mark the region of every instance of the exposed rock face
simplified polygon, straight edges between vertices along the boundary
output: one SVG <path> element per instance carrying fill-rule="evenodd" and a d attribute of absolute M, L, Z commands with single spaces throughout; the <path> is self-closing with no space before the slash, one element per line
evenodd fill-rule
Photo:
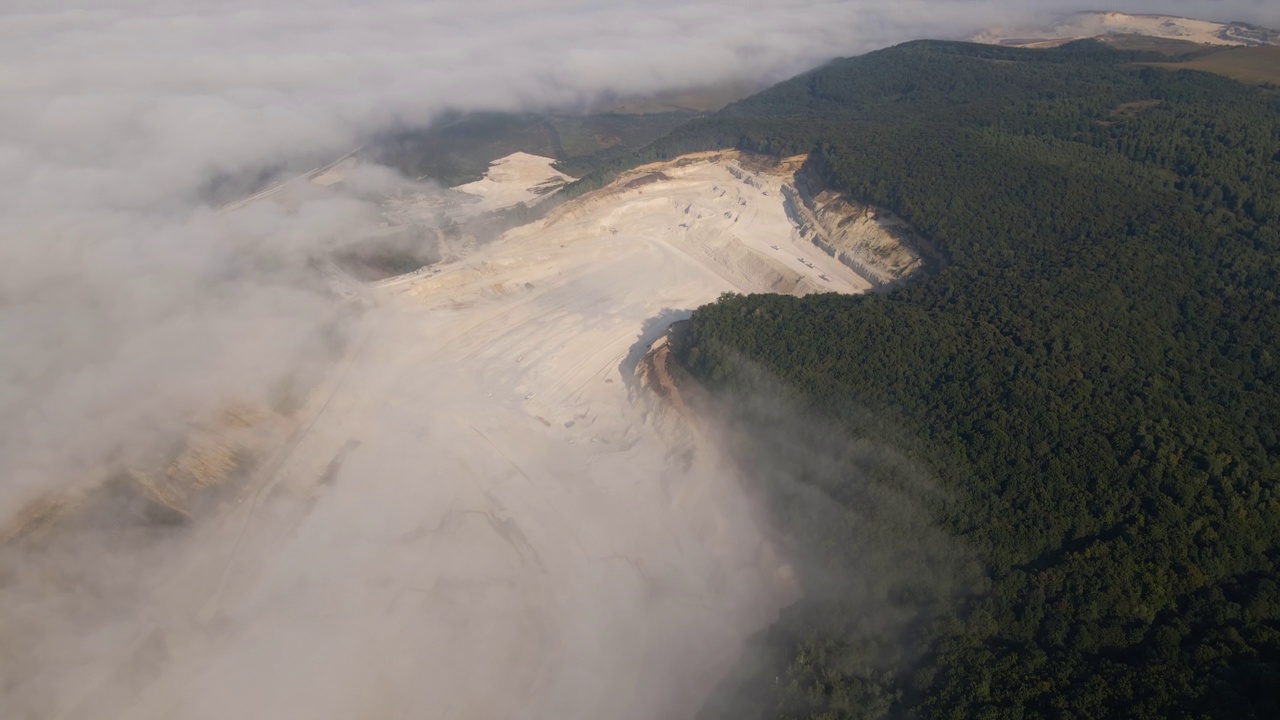
<path fill-rule="evenodd" d="M 686 321 L 681 321 L 672 325 L 663 336 L 654 342 L 635 368 L 636 392 L 632 398 L 633 402 L 639 402 L 645 409 L 647 418 L 673 445 L 677 452 L 693 452 L 697 444 L 695 438 L 698 433 L 698 426 L 681 389 L 672 374 L 673 366 L 670 356 L 670 342 L 672 335 Z"/>
<path fill-rule="evenodd" d="M 796 174 L 794 186 L 783 186 L 787 207 L 802 236 L 856 272 L 877 288 L 891 286 L 921 271 L 924 265 L 920 252 L 921 241 L 905 221 L 888 211 L 854 201 L 847 195 L 823 188 L 821 182 L 810 172 L 802 171 Z"/>

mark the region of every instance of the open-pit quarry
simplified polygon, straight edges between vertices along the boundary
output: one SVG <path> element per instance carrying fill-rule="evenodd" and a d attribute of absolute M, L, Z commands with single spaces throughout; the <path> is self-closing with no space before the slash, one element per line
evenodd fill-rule
<path fill-rule="evenodd" d="M 368 284 L 323 268 L 363 309 L 340 358 L 288 419 L 272 419 L 273 446 L 206 513 L 161 535 L 162 549 L 102 562 L 99 548 L 82 548 L 83 567 L 9 570 L 0 586 L 7 606 L 0 671 L 5 718 L 306 718 L 689 718 L 738 657 L 748 636 L 771 623 L 799 589 L 752 500 L 713 441 L 714 431 L 676 429 L 636 376 L 637 364 L 671 324 L 725 292 L 859 293 L 915 273 L 921 260 L 900 221 L 795 182 L 801 159 L 767 161 L 721 151 L 632 170 L 607 187 L 552 208 L 543 219 L 484 243 L 459 243 L 430 268 Z M 526 156 L 498 163 L 475 206 L 543 197 L 562 176 Z M 412 201 L 388 207 L 392 218 L 412 214 Z M 114 592 L 108 600 L 81 593 Z"/>

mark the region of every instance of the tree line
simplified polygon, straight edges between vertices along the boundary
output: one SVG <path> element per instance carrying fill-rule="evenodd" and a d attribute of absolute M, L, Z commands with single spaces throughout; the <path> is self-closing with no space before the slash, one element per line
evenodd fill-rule
<path fill-rule="evenodd" d="M 676 358 L 693 377 L 732 403 L 739 428 L 760 439 L 741 448 L 781 527 L 817 565 L 805 579 L 811 592 L 759 640 L 760 653 L 707 708 L 707 715 L 787 718 L 1280 717 L 1280 381 L 1280 94 L 1211 75 L 1138 66 L 1143 56 L 1087 41 L 1045 51 L 922 41 L 830 64 L 686 125 L 633 156 L 582 180 L 586 190 L 633 163 L 723 146 L 779 155 L 806 153 L 829 185 L 901 216 L 948 254 L 949 266 L 934 277 L 888 292 L 862 296 L 728 296 L 697 311 L 673 346 Z M 764 376 L 778 379 L 805 412 L 824 419 L 823 453 L 841 458 L 820 468 L 776 462 L 777 406 L 748 401 Z M 916 533 L 916 514 L 897 511 L 904 503 L 920 511 L 964 553 L 894 550 L 894 537 L 869 537 L 864 528 Z M 873 607 L 895 613 L 891 636 L 875 628 L 864 589 L 814 589 L 843 566 L 863 578 L 874 567 L 890 574 Z M 918 472 L 936 484 L 936 492 L 916 494 Z"/>

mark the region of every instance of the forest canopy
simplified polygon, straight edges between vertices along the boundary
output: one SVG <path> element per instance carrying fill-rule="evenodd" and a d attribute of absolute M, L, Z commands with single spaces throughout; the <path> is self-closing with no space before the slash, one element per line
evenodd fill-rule
<path fill-rule="evenodd" d="M 1204 73 L 1142 66 L 1147 57 L 1085 41 L 1046 51 L 921 41 L 827 65 L 681 127 L 639 153 L 585 178 L 578 190 L 590 189 L 627 164 L 723 146 L 779 155 L 804 153 L 829 186 L 899 214 L 946 252 L 950 266 L 926 280 L 868 296 L 728 296 L 697 311 L 674 344 L 675 357 L 692 376 L 722 398 L 749 397 L 762 374 L 775 378 L 851 447 L 888 448 L 820 473 L 757 471 L 753 480 L 770 493 L 780 528 L 830 567 L 857 562 L 870 539 L 856 531 L 880 489 L 901 486 L 916 468 L 936 481 L 941 499 L 919 499 L 934 524 L 971 555 L 945 584 L 884 590 L 909 619 L 892 638 L 869 635 L 861 607 L 838 592 L 810 593 L 759 640 L 763 661 L 746 665 L 705 713 L 717 717 L 853 718 L 1280 717 L 1280 381 L 1280 92 Z M 763 439 L 776 419 L 758 402 L 735 405 L 736 423 Z M 794 509 L 798 484 L 844 519 L 812 524 Z M 919 552 L 896 563 L 921 577 L 937 573 L 937 556 Z M 747 448 L 746 466 L 768 469 L 769 442 Z"/>

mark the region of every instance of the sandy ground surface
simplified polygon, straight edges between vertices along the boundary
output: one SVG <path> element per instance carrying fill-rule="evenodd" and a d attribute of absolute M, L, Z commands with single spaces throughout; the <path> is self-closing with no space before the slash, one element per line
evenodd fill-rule
<path fill-rule="evenodd" d="M 716 297 L 721 291 L 806 293 L 813 292 L 862 292 L 870 288 L 870 283 L 801 237 L 786 210 L 782 184 L 792 182 L 793 166 L 751 169 L 735 152 L 696 154 L 674 162 L 640 167 L 603 190 L 556 209 L 546 220 L 508 233 L 497 246 L 467 259 L 445 278 L 418 284 L 412 292 L 422 297 L 445 285 L 510 272 L 510 268 L 531 272 L 522 265 L 538 255 L 556 263 L 563 258 L 588 258 L 594 264 L 607 255 L 674 255 L 720 280 L 716 288 L 702 287 L 695 293 L 681 282 L 675 296 L 689 295 L 683 309 L 689 310 Z M 628 268 L 624 274 L 669 268 L 669 262 L 652 268 L 635 258 L 618 263 Z M 641 282 L 661 296 L 671 279 L 649 275 Z"/>
<path fill-rule="evenodd" d="M 23 684 L 6 687 L 9 718 L 146 718 L 689 718 L 739 653 L 747 636 L 770 623 L 797 591 L 752 503 L 713 446 L 690 453 L 656 428 L 633 375 L 635 363 L 670 323 L 726 291 L 863 291 L 867 282 L 798 236 L 783 207 L 783 173 L 745 171 L 732 154 L 646 168 L 432 272 L 361 290 L 370 304 L 348 357 L 303 409 L 298 428 L 222 513 L 175 536 L 120 569 L 116 601 L 80 597 L 96 621 L 45 627 L 28 662 L 35 670 Z M 49 604 L 25 610 L 47 617 Z"/>
<path fill-rule="evenodd" d="M 1051 44 L 1092 37 L 1122 34 L 1132 34 L 1179 40 L 1210 45 L 1268 44 L 1269 34 L 1259 34 L 1241 26 L 1181 17 L 1113 12 L 1083 12 L 1067 16 L 1053 24 L 1030 27 L 1001 27 L 989 29 L 973 37 L 972 41 L 992 44 L 1025 45 Z"/>
<path fill-rule="evenodd" d="M 479 199 L 471 208 L 478 212 L 486 212 L 512 206 L 518 203 L 534 204 L 565 183 L 573 179 L 553 168 L 554 159 L 522 152 L 518 152 L 495 161 L 483 178 L 474 182 L 458 186 L 454 189 Z"/>

